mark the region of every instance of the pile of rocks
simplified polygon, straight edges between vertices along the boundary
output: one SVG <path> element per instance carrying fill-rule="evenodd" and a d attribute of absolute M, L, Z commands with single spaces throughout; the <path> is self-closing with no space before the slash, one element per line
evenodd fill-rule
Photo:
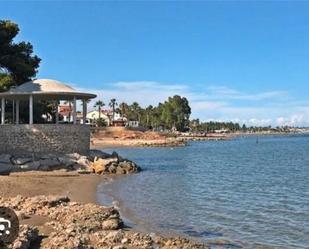
<path fill-rule="evenodd" d="M 97 150 L 91 150 L 88 156 L 84 156 L 76 153 L 72 154 L 62 154 L 64 155 L 48 154 L 39 156 L 25 157 L 18 157 L 7 154 L 0 155 L 0 175 L 6 175 L 12 172 L 33 171 L 50 171 L 62 169 L 69 171 L 76 170 L 81 173 L 113 174 L 126 174 L 139 172 L 140 168 L 132 161 L 122 158 L 115 152 L 110 154 Z"/>
<path fill-rule="evenodd" d="M 46 222 L 39 226 L 35 226 L 21 225 L 19 235 L 13 244 L 8 248 L 17 249 L 39 248 L 50 249 L 62 248 L 71 249 L 76 248 L 85 249 L 105 248 L 114 249 L 146 249 L 155 248 L 174 249 L 178 248 L 197 249 L 205 249 L 209 247 L 195 243 L 186 239 L 180 238 L 165 238 L 151 234 L 144 234 L 135 232 L 127 229 L 123 229 L 123 223 L 117 210 L 112 207 L 105 207 L 93 204 L 82 204 L 70 201 L 67 197 L 48 196 L 26 197 L 18 196 L 13 198 L 0 198 L 0 203 L 15 210 L 18 214 L 21 221 L 32 216 L 41 217 L 45 218 Z M 42 234 L 38 231 L 44 230 L 47 226 L 51 232 Z"/>

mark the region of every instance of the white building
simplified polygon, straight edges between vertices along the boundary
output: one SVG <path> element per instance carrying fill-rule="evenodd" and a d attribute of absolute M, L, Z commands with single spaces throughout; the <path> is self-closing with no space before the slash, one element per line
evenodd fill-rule
<path fill-rule="evenodd" d="M 95 121 L 99 119 L 99 117 L 105 121 L 108 127 L 110 124 L 110 119 L 106 114 L 106 113 L 101 111 L 101 113 L 100 115 L 98 110 L 94 110 L 92 111 L 87 113 L 87 119 L 89 119 L 91 123 L 95 123 Z"/>

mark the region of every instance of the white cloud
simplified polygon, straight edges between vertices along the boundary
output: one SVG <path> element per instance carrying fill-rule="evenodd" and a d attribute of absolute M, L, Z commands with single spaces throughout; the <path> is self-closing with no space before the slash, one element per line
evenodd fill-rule
<path fill-rule="evenodd" d="M 209 95 L 213 98 L 218 98 L 229 99 L 240 100 L 257 101 L 274 98 L 286 98 L 289 94 L 285 91 L 268 91 L 255 94 L 250 94 L 243 92 L 238 91 L 224 86 L 212 86 L 208 88 L 208 89 L 210 93 Z"/>
<path fill-rule="evenodd" d="M 92 92 L 98 95 L 98 98 L 102 100 L 107 104 L 111 98 L 116 98 L 119 103 L 123 102 L 131 103 L 136 101 L 142 106 L 155 105 L 166 100 L 170 96 L 177 94 L 188 98 L 192 109 L 192 117 L 205 121 L 209 120 L 232 121 L 254 126 L 281 125 L 289 125 L 298 126 L 309 125 L 309 103 L 296 101 L 285 91 L 278 90 L 274 91 L 267 91 L 255 93 L 248 93 L 222 86 L 214 86 L 193 88 L 188 84 L 179 84 L 163 83 L 151 81 L 137 81 L 133 82 L 119 82 L 104 84 L 101 89 L 78 89 L 82 91 Z M 93 102 L 89 106 L 93 106 Z"/>

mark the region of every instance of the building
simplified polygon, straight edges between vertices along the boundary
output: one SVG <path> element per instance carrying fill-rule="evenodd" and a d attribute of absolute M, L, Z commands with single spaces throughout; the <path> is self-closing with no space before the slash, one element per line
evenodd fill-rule
<path fill-rule="evenodd" d="M 101 114 L 99 115 L 99 111 L 98 110 L 94 110 L 87 113 L 87 119 L 89 119 L 91 124 L 95 124 L 96 120 L 98 120 L 100 116 L 102 120 L 106 123 L 106 126 L 117 126 L 117 127 L 121 126 L 125 127 L 127 123 L 127 119 L 120 114 L 115 112 L 113 116 L 113 114 L 111 110 L 101 110 Z M 114 119 L 113 117 L 114 115 Z"/>
<path fill-rule="evenodd" d="M 136 128 L 140 127 L 139 126 L 139 121 L 128 121 L 126 124 L 127 127 Z"/>
<path fill-rule="evenodd" d="M 61 117 L 62 117 L 62 121 L 65 122 L 73 122 L 73 117 L 72 112 L 73 114 L 73 109 L 72 104 L 64 104 L 66 103 L 58 105 L 58 112 Z"/>
<path fill-rule="evenodd" d="M 91 124 L 95 124 L 96 121 L 100 118 L 105 122 L 106 122 L 107 127 L 108 126 L 110 126 L 110 119 L 108 115 L 107 115 L 105 111 L 102 110 L 101 113 L 101 115 L 98 110 L 95 110 L 88 112 L 86 117 L 90 122 Z"/>

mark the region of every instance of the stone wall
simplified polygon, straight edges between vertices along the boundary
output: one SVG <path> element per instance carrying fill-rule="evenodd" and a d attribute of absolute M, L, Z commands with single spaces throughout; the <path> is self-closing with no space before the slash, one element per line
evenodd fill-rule
<path fill-rule="evenodd" d="M 88 154 L 90 146 L 90 127 L 85 125 L 58 124 L 39 124 L 29 125 L 21 124 L 19 125 L 0 125 L 0 154 L 6 153 L 14 155 L 33 155 L 51 153 L 72 153 L 76 152 L 80 154 Z"/>

